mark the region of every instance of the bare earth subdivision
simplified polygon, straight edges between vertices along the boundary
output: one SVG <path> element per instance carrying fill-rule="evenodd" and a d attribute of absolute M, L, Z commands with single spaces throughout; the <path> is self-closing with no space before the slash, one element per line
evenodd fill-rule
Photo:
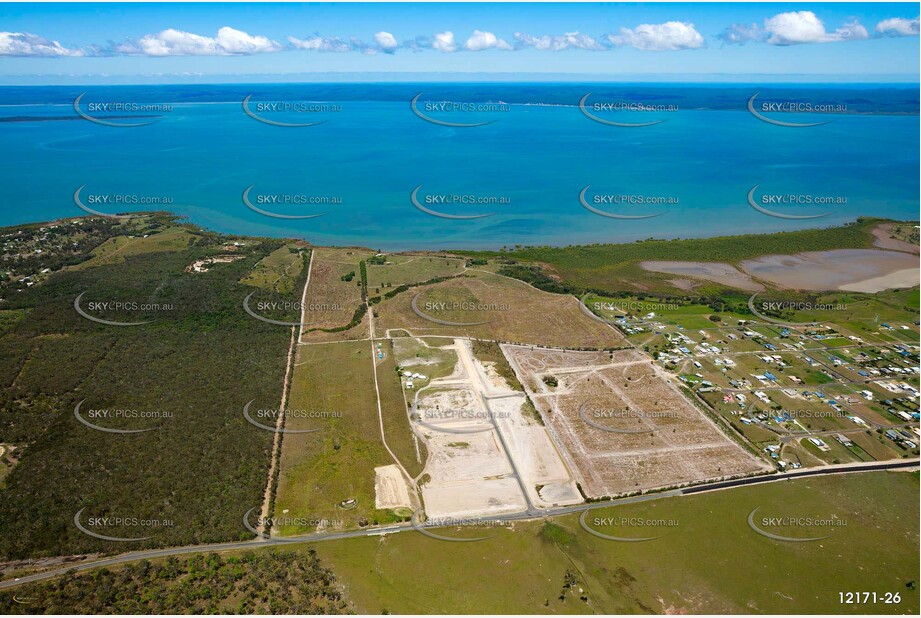
<path fill-rule="evenodd" d="M 667 376 L 645 356 L 635 350 L 620 350 L 612 352 L 583 352 L 505 345 L 503 349 L 530 397 L 546 421 L 586 495 L 593 498 L 741 475 L 770 468 L 724 435 L 716 425 L 678 390 Z"/>

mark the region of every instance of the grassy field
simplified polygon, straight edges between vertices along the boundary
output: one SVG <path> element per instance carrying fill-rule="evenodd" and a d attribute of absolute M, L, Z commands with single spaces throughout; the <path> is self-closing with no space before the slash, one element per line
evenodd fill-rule
<path fill-rule="evenodd" d="M 631 295 L 623 297 L 609 297 L 589 293 L 584 299 L 584 305 L 594 313 L 607 320 L 613 320 L 625 316 L 630 316 L 646 321 L 646 316 L 651 313 L 655 315 L 647 320 L 654 320 L 665 325 L 680 326 L 686 329 L 711 329 L 721 326 L 735 326 L 739 320 L 750 319 L 751 315 L 742 314 L 729 311 L 716 311 L 708 305 L 696 303 L 685 299 L 673 298 L 666 300 L 659 300 Z M 710 320 L 711 315 L 719 320 Z"/>
<path fill-rule="evenodd" d="M 597 538 L 580 529 L 577 515 L 559 518 L 550 523 L 531 522 L 491 531 L 492 539 L 476 543 L 448 543 L 412 533 L 315 545 L 318 553 L 344 583 L 346 594 L 359 612 L 426 613 L 900 613 L 918 613 L 919 536 L 917 527 L 919 494 L 917 474 L 899 472 L 807 479 L 663 500 L 593 512 L 587 519 L 591 526 L 594 517 L 619 516 L 641 519 L 645 522 L 677 520 L 677 527 L 660 531 L 664 538 L 649 542 L 621 543 Z M 754 533 L 747 524 L 747 516 L 755 507 L 768 517 L 842 518 L 847 525 L 835 528 L 824 541 L 801 543 L 777 542 Z M 839 591 L 900 592 L 900 605 L 841 606 Z M 641 530 L 595 526 L 600 532 L 622 536 L 655 536 Z M 786 531 L 789 536 L 803 535 L 803 529 Z"/>
<path fill-rule="evenodd" d="M 361 262 L 374 254 L 368 250 L 351 248 L 314 248 L 310 281 L 307 292 L 304 319 L 306 323 L 303 340 L 319 342 L 367 337 L 367 318 L 361 321 L 359 326 L 339 331 L 350 324 L 362 303 Z M 333 328 L 338 332 L 325 332 Z"/>
<path fill-rule="evenodd" d="M 426 450 L 423 443 L 414 439 L 408 418 L 408 409 L 401 383 L 401 379 L 397 373 L 399 359 L 394 353 L 394 341 L 387 339 L 376 341 L 375 346 L 380 342 L 384 358 L 376 359 L 382 410 L 384 421 L 384 430 L 387 443 L 411 477 L 415 478 L 421 474 L 426 458 Z"/>
<path fill-rule="evenodd" d="M 299 346 L 288 409 L 310 411 L 312 416 L 288 418 L 286 429 L 321 429 L 315 433 L 283 435 L 280 475 L 275 505 L 275 518 L 302 518 L 309 521 L 326 520 L 329 527 L 351 527 L 396 521 L 401 518 L 391 511 L 380 511 L 375 508 L 374 468 L 394 463 L 381 441 L 372 367 L 372 352 L 369 341 Z M 279 526 L 279 533 L 289 535 L 315 531 L 320 525 L 294 523 Z M 404 414 L 405 433 L 410 431 Z"/>
<path fill-rule="evenodd" d="M 440 277 L 450 277 L 461 273 L 465 266 L 465 259 L 421 255 L 387 255 L 384 264 L 368 263 L 367 270 L 369 294 L 373 296 L 387 291 L 391 288 L 401 285 L 417 283 Z"/>
<path fill-rule="evenodd" d="M 302 247 L 291 244 L 280 247 L 257 263 L 251 272 L 241 280 L 241 283 L 283 294 L 290 294 L 295 292 L 295 286 L 300 277 L 302 270 L 306 268 L 309 252 Z"/>
<path fill-rule="evenodd" d="M 796 310 L 787 310 L 777 313 L 768 311 L 766 315 L 794 322 L 826 321 L 852 327 L 861 335 L 879 330 L 880 322 L 912 325 L 918 318 L 919 310 L 919 296 L 916 288 L 915 289 L 890 290 L 873 294 L 864 294 L 849 292 L 824 293 L 812 294 L 772 291 L 759 294 L 755 307 L 760 309 L 758 303 L 773 301 L 788 301 Z M 912 333 L 913 340 L 917 340 L 917 328 Z"/>
<path fill-rule="evenodd" d="M 452 335 L 513 342 L 585 348 L 617 347 L 624 344 L 622 336 L 612 328 L 582 313 L 576 298 L 543 292 L 520 281 L 486 272 L 476 271 L 466 276 L 435 284 L 414 288 L 384 301 L 375 307 L 379 329 L 407 328 L 416 335 Z M 416 314 L 412 307 L 412 299 L 418 296 L 417 305 L 421 312 L 436 319 L 456 323 L 486 323 L 466 326 L 449 326 L 430 321 Z M 451 303 L 447 310 L 431 309 L 441 303 Z"/>
<path fill-rule="evenodd" d="M 431 379 L 450 376 L 453 372 L 458 362 L 456 352 L 452 349 L 440 349 L 442 346 L 452 344 L 454 340 L 448 339 L 434 339 L 422 342 L 418 338 L 408 337 L 397 337 L 393 339 L 394 353 L 397 361 L 400 366 L 417 373 L 421 373 L 427 377 L 423 380 L 415 379 L 418 385 L 427 385 Z M 407 393 L 407 397 L 411 400 L 412 393 Z"/>
<path fill-rule="evenodd" d="M 187 228 L 178 227 L 168 227 L 157 233 L 149 235 L 117 236 L 106 241 L 94 250 L 91 258 L 72 268 L 80 269 L 108 264 L 124 262 L 129 256 L 145 254 L 155 252 L 168 252 L 186 249 L 199 237 Z"/>

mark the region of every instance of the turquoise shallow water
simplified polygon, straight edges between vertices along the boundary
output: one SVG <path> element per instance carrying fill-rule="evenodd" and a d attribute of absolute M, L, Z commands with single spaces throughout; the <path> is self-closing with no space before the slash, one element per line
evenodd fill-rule
<path fill-rule="evenodd" d="M 791 129 L 759 121 L 744 109 L 751 88 L 687 89 L 677 85 L 644 91 L 644 101 L 676 103 L 678 111 L 622 113 L 615 118 L 635 122 L 658 118 L 666 122 L 643 128 L 610 127 L 587 119 L 575 104 L 588 87 L 573 85 L 540 88 L 506 85 L 493 97 L 478 92 L 476 100 L 513 101 L 507 112 L 428 115 L 448 121 L 494 120 L 490 125 L 468 128 L 441 127 L 414 116 L 405 94 L 421 87 L 375 85 L 341 92 L 261 92 L 265 101 L 292 98 L 335 101 L 342 111 L 264 116 L 286 121 L 327 120 L 323 125 L 287 129 L 260 123 L 243 113 L 240 100 L 249 87 L 197 89 L 191 94 L 177 87 L 89 91 L 85 100 L 169 101 L 175 107 L 152 125 L 134 128 L 100 126 L 77 118 L 70 101 L 84 89 L 7 88 L 0 91 L 0 145 L 5 153 L 0 226 L 80 215 L 72 194 L 82 185 L 84 202 L 96 195 L 161 196 L 173 201 L 163 206 L 215 231 L 304 238 L 319 244 L 360 245 L 388 249 L 561 245 L 773 231 L 839 224 L 865 214 L 910 220 L 918 216 L 919 123 L 916 90 L 906 94 L 904 109 L 890 110 L 885 91 L 850 92 L 849 114 L 789 114 L 774 117 L 801 122 L 833 120 L 823 126 Z M 829 205 L 766 204 L 784 214 L 832 213 L 822 219 L 788 220 L 766 216 L 749 206 L 746 194 L 757 184 L 757 194 L 845 197 Z M 501 199 L 499 204 L 448 205 L 425 202 L 425 197 L 442 193 Z M 342 203 L 281 205 L 256 201 L 263 195 L 326 196 Z M 667 198 L 663 205 L 592 203 L 596 193 Z M 251 203 L 278 214 L 326 214 L 311 220 L 282 220 L 253 212 L 241 200 L 242 191 L 252 184 Z M 642 220 L 611 219 L 591 213 L 580 204 L 579 191 L 588 184 L 588 200 L 602 211 L 632 215 L 665 214 Z M 425 207 L 453 215 L 496 213 L 476 220 L 442 219 L 422 212 L 409 201 L 412 190 L 420 184 L 419 198 Z M 795 96 L 835 102 L 846 96 L 834 90 L 796 90 Z M 158 206 L 95 204 L 105 213 L 154 209 Z M 914 96 L 914 113 L 873 113 L 876 100 L 886 112 L 910 110 Z M 625 98 L 625 92 L 594 93 L 594 97 Z M 431 93 L 459 100 L 470 92 Z M 520 105 L 522 101 L 558 103 L 552 106 Z M 117 114 L 96 114 L 127 122 Z"/>

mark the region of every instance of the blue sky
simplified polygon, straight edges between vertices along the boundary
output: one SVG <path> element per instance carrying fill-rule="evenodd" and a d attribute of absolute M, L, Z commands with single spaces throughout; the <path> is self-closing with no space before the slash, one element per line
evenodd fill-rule
<path fill-rule="evenodd" d="M 747 76 L 824 76 L 835 81 L 917 81 L 919 72 L 918 3 L 845 3 L 621 4 L 617 3 L 471 4 L 454 3 L 394 4 L 267 4 L 259 3 L 191 4 L 0 4 L 0 83 L 145 82 L 193 80 L 236 81 L 242 76 L 321 75 L 367 75 L 509 73 L 532 77 L 574 75 L 616 79 L 743 79 Z"/>

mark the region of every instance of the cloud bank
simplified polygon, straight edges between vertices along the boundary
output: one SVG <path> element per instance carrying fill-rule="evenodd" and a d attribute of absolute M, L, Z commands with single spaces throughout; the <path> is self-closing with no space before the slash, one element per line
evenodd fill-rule
<path fill-rule="evenodd" d="M 303 37 L 287 36 L 284 43 L 228 26 L 221 27 L 213 37 L 170 28 L 133 40 L 101 46 L 70 47 L 35 34 L 24 32 L 0 32 L 0 56 L 27 57 L 143 56 L 150 57 L 191 56 L 238 56 L 291 51 L 330 53 L 394 54 L 401 50 L 420 52 L 428 49 L 442 53 L 533 50 L 547 52 L 559 52 L 567 50 L 604 51 L 625 48 L 656 52 L 703 49 L 707 46 L 706 40 L 692 22 L 669 21 L 658 24 L 642 24 L 597 36 L 571 31 L 560 34 L 534 34 L 516 31 L 509 42 L 490 30 L 476 29 L 466 38 L 457 39 L 451 30 L 416 37 L 400 42 L 392 32 L 378 30 L 368 42 L 357 37 L 326 36 L 318 33 Z M 894 17 L 877 22 L 872 33 L 855 19 L 830 30 L 813 11 L 792 11 L 776 14 L 763 20 L 761 24 L 732 24 L 714 37 L 725 45 L 741 45 L 754 42 L 777 46 L 830 43 L 882 38 L 919 36 L 919 18 Z"/>
<path fill-rule="evenodd" d="M 751 24 L 733 24 L 716 36 L 725 44 L 744 44 L 748 42 L 759 42 L 771 45 L 784 46 L 867 40 L 871 38 L 888 37 L 919 36 L 919 19 L 892 18 L 881 21 L 877 24 L 873 36 L 858 20 L 851 20 L 833 30 L 828 30 L 822 20 L 813 11 L 794 11 L 777 14 L 764 20 L 763 25 Z"/>

